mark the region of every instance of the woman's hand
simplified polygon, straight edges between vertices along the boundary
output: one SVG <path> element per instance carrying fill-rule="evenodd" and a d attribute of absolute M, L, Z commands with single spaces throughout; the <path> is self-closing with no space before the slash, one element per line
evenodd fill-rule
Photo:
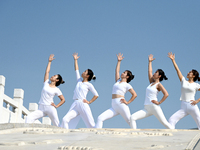
<path fill-rule="evenodd" d="M 154 56 L 151 54 L 147 57 L 149 58 L 149 62 L 151 62 L 156 59 L 152 57 Z"/>
<path fill-rule="evenodd" d="M 85 99 L 83 99 L 83 102 L 89 104 L 91 103 Z"/>
<path fill-rule="evenodd" d="M 54 54 L 51 54 L 49 57 L 49 62 L 52 62 L 55 58 L 54 59 Z"/>
<path fill-rule="evenodd" d="M 73 53 L 74 60 L 79 60 L 77 59 L 81 56 L 78 56 L 78 53 Z"/>
<path fill-rule="evenodd" d="M 56 108 L 58 108 L 53 102 L 50 104 Z"/>
<path fill-rule="evenodd" d="M 120 102 L 125 104 L 128 105 L 128 103 L 125 99 L 121 99 Z"/>
<path fill-rule="evenodd" d="M 117 59 L 118 57 L 118 61 L 122 61 L 124 59 L 123 54 L 119 53 L 118 52 Z"/>
<path fill-rule="evenodd" d="M 169 51 L 168 56 L 171 60 L 175 60 L 175 54 L 172 54 L 172 52 L 170 52 Z"/>
<path fill-rule="evenodd" d="M 195 105 L 200 101 L 196 100 L 197 101 L 194 100 L 189 101 L 191 102 L 191 105 Z"/>
<path fill-rule="evenodd" d="M 157 105 L 160 105 L 160 102 L 156 101 L 157 100 L 152 100 L 151 102 Z"/>

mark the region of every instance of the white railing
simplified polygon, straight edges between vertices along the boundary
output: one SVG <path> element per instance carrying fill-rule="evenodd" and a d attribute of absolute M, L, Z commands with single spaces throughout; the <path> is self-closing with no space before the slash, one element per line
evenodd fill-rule
<path fill-rule="evenodd" d="M 5 77 L 1 75 L 0 76 L 0 123 L 25 123 L 25 119 L 28 114 L 38 109 L 38 104 L 34 103 L 29 103 L 29 110 L 26 109 L 23 105 L 24 91 L 21 89 L 14 89 L 14 97 L 13 99 L 8 96 L 4 94 L 5 86 Z M 47 117 L 43 117 L 42 119 L 42 123 L 45 124 L 51 124 L 51 120 Z M 41 123 L 38 119 L 35 123 Z"/>

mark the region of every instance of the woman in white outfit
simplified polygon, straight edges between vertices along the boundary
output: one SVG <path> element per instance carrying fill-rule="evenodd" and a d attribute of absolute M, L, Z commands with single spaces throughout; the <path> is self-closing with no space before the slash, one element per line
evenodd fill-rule
<path fill-rule="evenodd" d="M 194 81 L 200 81 L 199 73 L 195 70 L 194 69 L 190 71 L 187 75 L 188 81 L 183 76 L 177 65 L 175 61 L 175 54 L 169 53 L 168 52 L 168 57 L 171 59 L 178 76 L 181 83 L 181 98 L 180 96 L 181 104 L 181 109 L 176 112 L 169 118 L 169 122 L 172 126 L 173 129 L 175 129 L 175 126 L 178 121 L 184 117 L 188 115 L 191 115 L 195 121 L 197 125 L 198 129 L 200 129 L 200 114 L 198 106 L 196 104 L 200 102 L 200 98 L 196 100 L 195 101 L 195 97 L 196 91 L 200 91 L 200 84 L 199 84 Z"/>
<path fill-rule="evenodd" d="M 167 80 L 167 78 L 163 70 L 159 69 L 153 74 L 152 73 L 152 61 L 156 59 L 152 57 L 154 56 L 152 55 L 153 54 L 149 55 L 148 74 L 150 84 L 146 89 L 146 95 L 144 105 L 144 109 L 137 112 L 131 115 L 131 128 L 135 129 L 137 128 L 136 121 L 137 120 L 145 118 L 150 116 L 153 115 L 167 128 L 171 128 L 170 124 L 169 123 L 166 119 L 160 106 L 161 103 L 165 101 L 165 100 L 168 96 L 168 93 L 164 87 L 160 82 L 164 79 Z M 163 94 L 163 95 L 162 99 L 158 102 L 157 96 L 159 92 L 160 90 Z"/>
<path fill-rule="evenodd" d="M 119 53 L 117 56 L 118 60 L 115 73 L 115 80 L 116 82 L 113 87 L 112 94 L 112 107 L 104 112 L 100 115 L 99 116 L 97 120 L 96 128 L 102 128 L 103 126 L 103 121 L 104 121 L 120 114 L 130 126 L 130 110 L 128 106 L 127 105 L 131 103 L 137 96 L 136 92 L 134 91 L 132 87 L 129 83 L 134 77 L 134 75 L 132 75 L 131 71 L 127 70 L 122 73 L 121 76 L 121 80 L 120 77 L 120 73 L 119 75 L 121 61 L 124 59 L 123 54 Z M 129 101 L 126 101 L 124 96 L 127 91 L 129 91 L 132 95 L 132 96 Z"/>
<path fill-rule="evenodd" d="M 77 80 L 77 84 L 74 91 L 74 97 L 73 95 L 74 102 L 71 106 L 69 111 L 68 112 L 64 117 L 62 121 L 61 127 L 68 129 L 74 129 L 78 123 L 80 117 L 82 118 L 88 129 L 89 128 L 94 128 L 95 124 L 89 104 L 90 104 L 95 101 L 98 97 L 99 96 L 93 85 L 90 83 L 88 82 L 92 80 L 91 79 L 95 80 L 96 78 L 91 69 L 84 70 L 86 71 L 82 73 L 81 78 L 80 76 L 78 64 L 78 58 L 81 56 L 78 56 L 78 53 L 74 53 L 73 55 L 74 59 L 76 76 Z M 88 91 L 90 91 L 94 94 L 93 98 L 89 101 L 86 100 L 86 98 Z"/>
<path fill-rule="evenodd" d="M 49 75 L 51 64 L 51 62 L 55 59 L 53 54 L 52 53 L 49 57 L 49 59 L 45 74 L 44 79 L 44 85 L 41 93 L 41 97 L 39 103 L 39 109 L 29 114 L 26 118 L 26 123 L 32 123 L 36 120 L 45 116 L 49 116 L 54 126 L 59 126 L 59 120 L 56 108 L 60 107 L 65 101 L 65 99 L 60 90 L 57 86 L 64 83 L 61 76 L 58 74 L 51 77 L 49 81 Z M 56 94 L 60 99 L 61 100 L 56 106 L 54 103 L 53 98 Z"/>

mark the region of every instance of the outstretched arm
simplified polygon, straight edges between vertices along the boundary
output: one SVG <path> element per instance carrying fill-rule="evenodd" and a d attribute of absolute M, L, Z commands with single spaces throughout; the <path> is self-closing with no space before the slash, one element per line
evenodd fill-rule
<path fill-rule="evenodd" d="M 78 58 L 81 56 L 78 56 L 78 53 L 73 53 L 74 60 L 74 64 L 75 70 L 79 70 L 78 63 Z"/>
<path fill-rule="evenodd" d="M 175 69 L 177 71 L 177 75 L 178 75 L 180 81 L 182 81 L 183 76 L 181 72 L 178 67 L 178 66 L 175 61 L 175 54 L 172 54 L 172 52 L 169 52 L 168 55 L 169 58 L 171 59 Z"/>
<path fill-rule="evenodd" d="M 123 54 L 119 53 L 117 56 L 118 60 L 115 72 L 115 79 L 116 83 L 117 81 L 120 77 L 119 71 L 120 73 L 120 67 L 121 61 L 122 61 L 124 57 L 123 58 Z"/>
<path fill-rule="evenodd" d="M 51 54 L 49 57 L 48 64 L 46 69 L 44 79 L 44 83 L 48 78 L 49 80 L 49 75 L 51 64 L 51 63 L 55 58 L 54 59 L 54 54 Z"/>
<path fill-rule="evenodd" d="M 151 54 L 148 56 L 149 61 L 148 66 L 148 73 L 149 81 L 150 83 L 154 82 L 152 71 L 152 61 L 156 59 L 152 57 L 154 56 Z"/>

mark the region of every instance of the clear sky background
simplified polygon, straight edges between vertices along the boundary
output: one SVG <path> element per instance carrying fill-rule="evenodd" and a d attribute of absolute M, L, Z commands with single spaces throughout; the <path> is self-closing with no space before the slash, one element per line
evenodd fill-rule
<path fill-rule="evenodd" d="M 171 61 L 166 54 L 171 51 L 176 54 L 176 61 L 182 73 L 185 77 L 190 70 L 194 68 L 200 71 L 200 8 L 200 1 L 196 0 L 189 1 L 185 0 L 176 0 L 158 1 L 154 0 L 144 1 L 129 0 L 125 1 L 115 0 L 84 0 L 65 0 L 56 1 L 52 0 L 36 0 L 32 1 L 20 0 L 0 0 L 0 58 L 1 62 L 0 69 L 0 74 L 6 76 L 5 94 L 13 98 L 14 88 L 21 88 L 25 91 L 24 100 L 24 106 L 28 108 L 29 103 L 38 103 L 43 85 L 44 75 L 50 53 L 56 55 L 51 67 L 50 76 L 58 73 L 62 75 L 66 83 L 59 86 L 67 102 L 57 109 L 61 121 L 73 102 L 73 92 L 76 85 L 76 80 L 74 68 L 74 62 L 72 54 L 77 51 L 80 56 L 78 61 L 79 65 L 80 73 L 89 68 L 93 70 L 97 78 L 96 81 L 90 81 L 99 93 L 99 97 L 95 102 L 90 105 L 95 121 L 101 113 L 111 107 L 111 103 L 112 87 L 115 82 L 115 69 L 117 61 L 116 54 L 120 52 L 124 54 L 124 59 L 121 64 L 120 74 L 127 69 L 132 71 L 136 78 L 130 82 L 138 96 L 129 106 L 131 114 L 143 108 L 146 88 L 149 84 L 147 71 L 148 69 L 148 55 L 153 54 L 156 59 L 153 63 L 153 71 L 159 68 L 163 69 L 169 79 L 161 82 L 167 90 L 169 95 L 165 102 L 160 105 L 167 119 L 180 108 L 180 83 L 175 70 Z M 153 116 L 137 121 L 138 128 L 166 128 Z M 120 115 L 104 122 L 104 128 L 130 128 Z M 197 127 L 195 122 L 191 116 L 187 116 L 177 123 L 176 128 L 180 129 Z M 93 96 L 90 91 L 86 99 L 90 100 Z M 82 120 L 77 127 L 85 127 Z M 131 96 L 128 92 L 125 97 L 128 101 Z M 60 102 L 56 96 L 54 100 L 56 104 Z M 196 99 L 200 97 L 200 92 L 197 92 Z M 159 100 L 163 96 L 160 91 Z"/>

